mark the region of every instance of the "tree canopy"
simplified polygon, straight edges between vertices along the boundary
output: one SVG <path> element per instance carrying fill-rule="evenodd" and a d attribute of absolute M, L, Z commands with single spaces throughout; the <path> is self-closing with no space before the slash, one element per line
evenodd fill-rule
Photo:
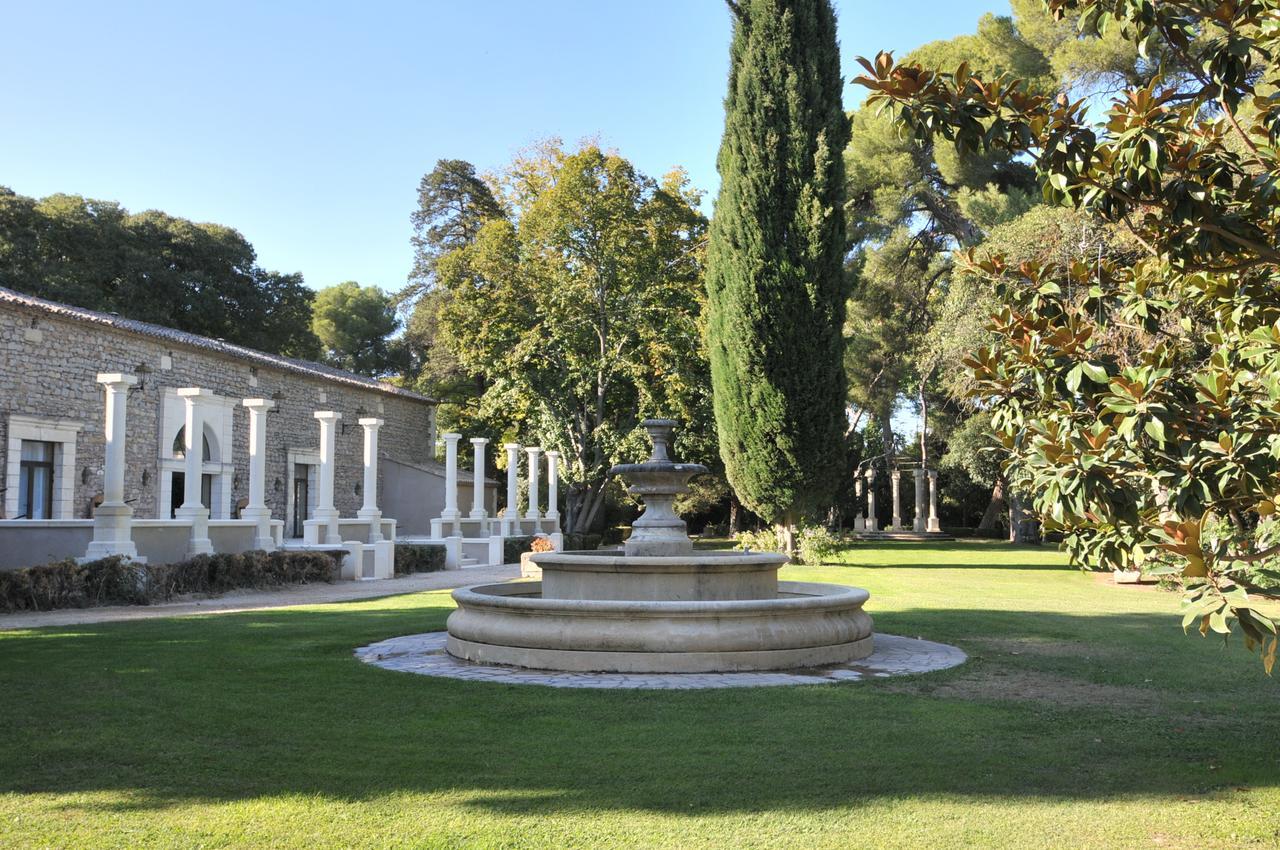
<path fill-rule="evenodd" d="M 1276 657 L 1276 624 L 1254 607 L 1246 588 L 1280 553 L 1275 512 L 1280 485 L 1280 255 L 1275 245 L 1280 99 L 1275 90 L 1276 11 L 1269 1 L 1216 4 L 1130 0 L 1046 0 L 1050 13 L 1075 22 L 1088 45 L 1128 43 L 1132 55 L 1168 58 L 1126 78 L 1100 124 L 1091 120 L 1091 101 L 1035 92 L 1013 78 L 974 74 L 966 64 L 941 70 L 896 63 L 888 53 L 864 63 L 871 102 L 889 107 L 917 139 L 949 139 L 960 152 L 1004 152 L 1028 158 L 1038 168 L 1046 201 L 1084 211 L 1127 232 L 1142 254 L 1136 259 L 1089 249 L 1066 261 L 1009 263 L 1002 255 L 967 257 L 968 267 L 991 282 L 1001 304 L 990 325 L 993 340 L 967 361 L 999 437 L 1012 455 L 1007 468 L 1026 482 L 1047 525 L 1062 532 L 1076 561 L 1124 569 L 1166 562 L 1155 572 L 1180 575 L 1186 589 L 1183 626 L 1228 635 L 1237 626 L 1270 670 Z"/>
<path fill-rule="evenodd" d="M 116 203 L 60 194 L 37 200 L 0 187 L 0 285 L 44 298 L 165 325 L 270 352 L 315 358 L 319 345 L 310 330 L 311 291 L 304 286 L 301 275 L 266 271 L 257 265 L 254 249 L 238 231 L 224 226 L 192 222 L 154 210 L 132 214 Z"/>
<path fill-rule="evenodd" d="M 473 416 L 501 433 L 563 449 L 568 490 L 568 530 L 590 530 L 601 516 L 609 466 L 642 453 L 644 440 L 637 423 L 647 416 L 668 416 L 685 422 L 680 450 L 691 461 L 708 454 L 696 439 L 710 430 L 706 367 L 701 338 L 702 246 L 706 224 L 684 174 L 678 170 L 658 181 L 641 174 L 627 159 L 589 144 L 569 152 L 553 141 L 521 156 L 494 179 L 493 192 L 503 214 L 486 218 L 471 239 L 434 259 L 434 286 L 443 296 L 428 303 L 435 337 L 466 373 L 477 376 Z"/>
<path fill-rule="evenodd" d="M 356 281 L 347 281 L 318 291 L 312 310 L 312 330 L 323 347 L 325 359 L 334 365 L 349 371 L 376 377 L 388 375 L 401 367 L 398 348 L 391 338 L 399 326 L 393 299 L 376 287 L 361 287 Z"/>
<path fill-rule="evenodd" d="M 841 360 L 846 292 L 843 265 L 845 243 L 843 151 L 850 132 L 842 106 L 835 16 L 828 0 L 743 0 L 729 3 L 734 19 L 724 133 L 718 159 L 721 182 L 708 248 L 708 345 L 719 448 L 730 484 L 746 507 L 784 527 L 830 506 L 844 469 L 830 457 L 845 441 L 845 383 Z"/>

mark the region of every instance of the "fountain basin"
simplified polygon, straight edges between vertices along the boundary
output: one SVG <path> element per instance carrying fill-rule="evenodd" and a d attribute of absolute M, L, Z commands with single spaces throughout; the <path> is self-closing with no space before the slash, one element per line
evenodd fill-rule
<path fill-rule="evenodd" d="M 872 620 L 863 609 L 868 591 L 839 585 L 780 581 L 772 598 L 717 600 L 616 600 L 545 598 L 541 581 L 466 587 L 452 593 L 459 608 L 448 618 L 448 653 L 473 662 L 543 669 L 588 672 L 680 673 L 788 669 L 845 663 L 867 657 L 873 651 Z"/>
<path fill-rule="evenodd" d="M 550 599 L 705 601 L 724 600 L 772 599 L 778 596 L 777 570 L 787 562 L 785 557 L 774 553 L 692 552 L 679 556 L 626 556 L 617 551 L 593 553 L 538 553 L 530 559 L 542 572 L 542 597 Z"/>

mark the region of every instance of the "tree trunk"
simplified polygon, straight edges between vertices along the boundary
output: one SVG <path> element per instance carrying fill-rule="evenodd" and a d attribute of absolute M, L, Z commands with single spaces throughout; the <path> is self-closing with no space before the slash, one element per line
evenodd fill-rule
<path fill-rule="evenodd" d="M 1000 516 L 1004 513 L 1006 508 L 1004 494 L 1004 481 L 1001 477 L 997 479 L 993 486 L 989 502 L 977 529 L 990 531 L 998 528 Z"/>
<path fill-rule="evenodd" d="M 728 533 L 731 538 L 736 537 L 739 531 L 740 515 L 740 503 L 735 493 L 731 491 L 730 495 L 728 529 Z"/>
<path fill-rule="evenodd" d="M 780 522 L 775 524 L 775 531 L 777 535 L 780 546 L 785 554 L 789 557 L 794 557 L 796 551 L 794 518 L 789 511 Z"/>
<path fill-rule="evenodd" d="M 886 471 L 894 468 L 895 455 L 894 436 L 892 422 L 892 415 L 893 403 L 891 401 L 886 403 L 879 413 L 879 419 L 882 443 L 882 448 Z"/>
<path fill-rule="evenodd" d="M 1022 498 L 1012 491 L 1009 498 L 1010 514 L 1010 527 L 1009 542 L 1019 544 L 1035 544 L 1040 542 L 1039 523 L 1031 513 L 1025 508 Z"/>

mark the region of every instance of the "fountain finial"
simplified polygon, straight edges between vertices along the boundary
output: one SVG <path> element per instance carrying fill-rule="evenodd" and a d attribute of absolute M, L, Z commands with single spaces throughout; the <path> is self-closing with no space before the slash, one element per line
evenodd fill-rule
<path fill-rule="evenodd" d="M 693 544 L 688 536 L 686 523 L 674 512 L 675 497 L 688 491 L 688 480 L 708 471 L 704 465 L 676 463 L 670 459 L 669 449 L 677 422 L 669 419 L 648 419 L 641 423 L 648 433 L 653 444 L 650 460 L 637 464 L 620 464 L 610 469 L 610 475 L 620 475 L 628 485 L 629 492 L 641 499 L 645 509 L 632 525 L 632 532 L 624 547 L 625 556 L 675 556 L 692 552 Z"/>

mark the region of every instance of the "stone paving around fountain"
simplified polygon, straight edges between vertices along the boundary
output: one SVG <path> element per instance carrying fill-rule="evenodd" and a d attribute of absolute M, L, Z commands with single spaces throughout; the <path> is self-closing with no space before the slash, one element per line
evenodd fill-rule
<path fill-rule="evenodd" d="M 716 673 L 632 674 L 610 673 L 576 673 L 479 664 L 456 658 L 445 651 L 447 633 L 442 631 L 393 638 L 359 648 L 355 653 L 359 660 L 387 670 L 461 680 L 568 688 L 625 689 L 694 689 L 796 685 L 847 682 L 936 671 L 958 666 L 966 660 L 966 654 L 956 647 L 924 640 L 877 633 L 875 637 L 875 650 L 870 656 L 848 664 L 791 671 Z"/>

